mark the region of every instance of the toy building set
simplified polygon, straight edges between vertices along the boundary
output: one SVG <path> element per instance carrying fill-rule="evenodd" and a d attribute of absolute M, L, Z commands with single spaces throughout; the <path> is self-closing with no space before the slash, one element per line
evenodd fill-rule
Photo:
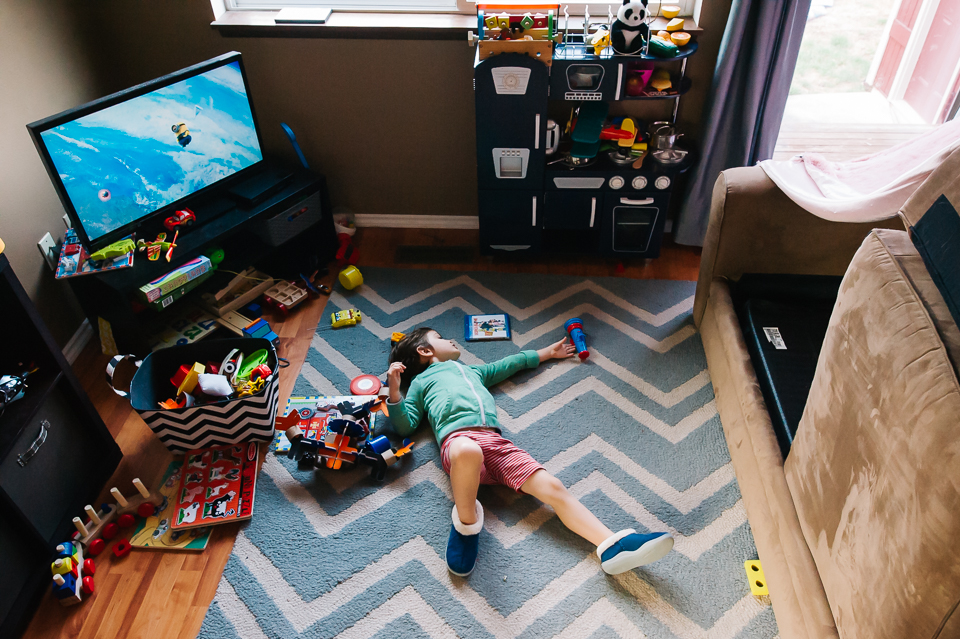
<path fill-rule="evenodd" d="M 392 466 L 412 450 L 413 442 L 406 438 L 400 447 L 394 449 L 385 435 L 373 436 L 373 414 L 386 410 L 384 402 L 374 395 L 356 396 L 290 398 L 284 416 L 277 419 L 277 429 L 283 433 L 283 437 L 278 437 L 273 448 L 278 452 L 286 452 L 289 458 L 297 460 L 300 469 L 321 468 L 339 470 L 364 464 L 371 466 L 371 476 L 380 481 L 384 478 L 388 467 Z"/>

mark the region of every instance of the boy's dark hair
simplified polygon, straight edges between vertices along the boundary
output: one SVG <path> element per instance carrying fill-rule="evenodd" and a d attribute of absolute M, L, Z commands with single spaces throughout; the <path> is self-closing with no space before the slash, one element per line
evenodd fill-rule
<path fill-rule="evenodd" d="M 393 346 L 390 356 L 390 363 L 399 362 L 405 366 L 405 370 L 401 375 L 401 389 L 407 389 L 415 377 L 426 369 L 429 364 L 421 363 L 419 351 L 419 347 L 429 347 L 429 334 L 435 330 L 428 327 L 420 327 L 408 333 L 398 342 Z"/>

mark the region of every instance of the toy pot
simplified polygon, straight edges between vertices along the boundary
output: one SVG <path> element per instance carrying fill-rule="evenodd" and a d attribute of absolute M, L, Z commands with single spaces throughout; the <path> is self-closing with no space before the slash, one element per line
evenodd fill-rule
<path fill-rule="evenodd" d="M 341 284 L 346 290 L 351 290 L 363 284 L 363 278 L 361 272 L 356 267 L 351 265 L 343 269 L 339 274 L 338 278 Z"/>

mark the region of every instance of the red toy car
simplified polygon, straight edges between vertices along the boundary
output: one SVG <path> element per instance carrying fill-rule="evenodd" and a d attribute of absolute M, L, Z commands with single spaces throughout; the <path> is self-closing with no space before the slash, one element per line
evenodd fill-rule
<path fill-rule="evenodd" d="M 174 216 L 169 217 L 164 221 L 164 225 L 169 231 L 173 231 L 178 226 L 191 226 L 196 221 L 196 217 L 193 211 L 188 208 L 176 211 Z"/>

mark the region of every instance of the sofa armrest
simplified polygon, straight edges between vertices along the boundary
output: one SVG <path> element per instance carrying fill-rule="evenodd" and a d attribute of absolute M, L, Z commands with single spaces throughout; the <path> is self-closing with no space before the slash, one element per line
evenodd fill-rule
<path fill-rule="evenodd" d="M 825 275 L 843 275 L 855 252 L 873 228 L 904 229 L 897 215 L 881 222 L 861 223 L 841 223 L 828 221 L 809 213 L 787 197 L 759 166 L 731 169 L 721 172 L 713 191 L 709 221 L 703 249 L 694 306 L 694 320 L 698 328 L 701 322 L 712 282 L 716 277 L 736 281 L 745 273 L 779 273 Z"/>

